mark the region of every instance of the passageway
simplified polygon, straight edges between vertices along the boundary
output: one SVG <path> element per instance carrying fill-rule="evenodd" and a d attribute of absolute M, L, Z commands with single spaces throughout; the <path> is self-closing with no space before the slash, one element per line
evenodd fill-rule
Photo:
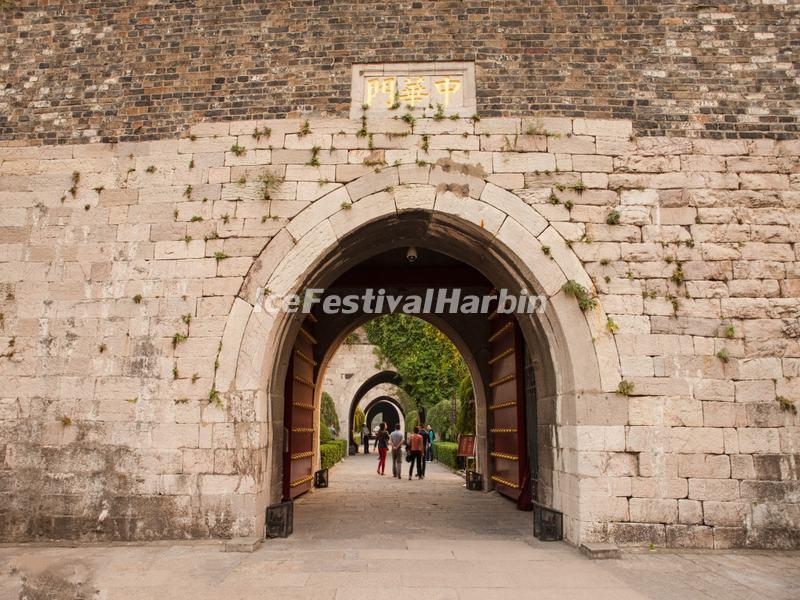
<path fill-rule="evenodd" d="M 315 491 L 296 500 L 294 530 L 296 539 L 314 538 L 359 539 L 365 536 L 399 536 L 402 540 L 418 535 L 422 538 L 469 539 L 477 535 L 501 539 L 532 539 L 532 512 L 516 511 L 515 504 L 497 494 L 469 491 L 464 487 L 462 479 L 437 462 L 428 462 L 425 480 L 407 480 L 409 463 L 403 462 L 404 478 L 400 480 L 391 477 L 391 460 L 387 458 L 387 472 L 385 476 L 376 475 L 377 454 L 351 456 L 330 471 L 330 488 Z M 556 546 L 545 544 L 548 548 Z"/>

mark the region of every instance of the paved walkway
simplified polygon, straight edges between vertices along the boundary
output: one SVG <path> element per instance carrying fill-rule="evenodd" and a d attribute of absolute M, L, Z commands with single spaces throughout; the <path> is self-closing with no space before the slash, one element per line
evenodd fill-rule
<path fill-rule="evenodd" d="M 269 540 L 253 554 L 221 553 L 219 542 L 159 543 L 136 546 L 87 546 L 76 548 L 30 546 L 0 547 L 0 599 L 84 598 L 138 600 L 148 599 L 351 600 L 358 598 L 448 600 L 566 600 L 707 599 L 797 599 L 800 586 L 800 553 L 630 552 L 620 561 L 590 561 L 564 543 L 540 543 L 531 537 L 531 514 L 516 511 L 512 503 L 496 495 L 465 491 L 459 478 L 433 463 L 425 481 L 397 480 L 375 474 L 376 456 L 354 456 L 331 471 L 331 487 L 308 494 L 296 505 L 295 534 L 286 540 Z"/>

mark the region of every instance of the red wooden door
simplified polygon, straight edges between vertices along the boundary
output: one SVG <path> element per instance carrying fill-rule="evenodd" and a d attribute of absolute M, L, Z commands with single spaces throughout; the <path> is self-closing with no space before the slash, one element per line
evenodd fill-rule
<path fill-rule="evenodd" d="M 310 314 L 302 326 L 295 342 L 289 364 L 285 388 L 284 423 L 284 433 L 285 437 L 283 463 L 283 496 L 285 500 L 293 499 L 308 491 L 313 486 L 313 463 L 314 448 L 313 443 L 315 427 L 314 418 L 314 385 L 315 375 L 314 346 L 316 341 L 310 331 L 313 321 Z"/>
<path fill-rule="evenodd" d="M 499 492 L 517 501 L 518 508 L 530 509 L 530 486 L 527 462 L 526 421 L 524 382 L 523 338 L 514 316 L 494 313 L 491 318 L 489 345 L 490 349 L 489 369 L 490 375 L 488 408 L 490 415 L 489 441 L 491 478 Z"/>

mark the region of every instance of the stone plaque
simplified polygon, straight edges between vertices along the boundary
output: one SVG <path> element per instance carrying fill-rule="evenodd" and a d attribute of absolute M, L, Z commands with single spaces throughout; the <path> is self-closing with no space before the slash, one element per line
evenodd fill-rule
<path fill-rule="evenodd" d="M 352 77 L 350 118 L 361 118 L 366 106 L 369 114 L 384 116 L 396 115 L 401 116 L 410 111 L 417 116 L 433 116 L 438 113 L 447 116 L 458 115 L 465 118 L 473 115 L 476 111 L 474 63 L 438 62 L 424 63 L 358 64 L 353 66 Z"/>

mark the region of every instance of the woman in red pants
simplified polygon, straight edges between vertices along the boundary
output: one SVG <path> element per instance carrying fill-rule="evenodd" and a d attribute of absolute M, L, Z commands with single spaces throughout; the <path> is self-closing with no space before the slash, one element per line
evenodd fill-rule
<path fill-rule="evenodd" d="M 377 446 L 379 455 L 378 468 L 377 472 L 381 475 L 385 475 L 385 467 L 389 444 L 389 435 L 387 429 L 387 423 L 383 422 L 379 425 L 379 430 L 377 434 L 376 445 Z"/>

